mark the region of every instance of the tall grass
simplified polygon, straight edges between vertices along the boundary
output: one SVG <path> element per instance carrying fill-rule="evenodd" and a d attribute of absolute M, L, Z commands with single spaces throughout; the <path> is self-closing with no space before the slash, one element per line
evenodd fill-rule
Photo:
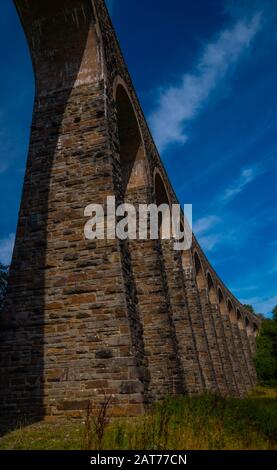
<path fill-rule="evenodd" d="M 97 410 L 89 410 L 85 422 L 81 424 L 68 422 L 52 425 L 43 423 L 16 431 L 0 439 L 0 449 L 16 448 L 21 449 L 62 449 L 117 450 L 198 450 L 277 449 L 277 394 L 272 392 L 266 395 L 263 389 L 259 389 L 256 395 L 242 400 L 234 399 L 225 399 L 217 396 L 209 395 L 198 397 L 191 397 L 169 398 L 161 403 L 156 404 L 151 412 L 142 417 L 109 420 L 109 399 L 105 400 L 102 407 Z"/>
<path fill-rule="evenodd" d="M 91 402 L 88 406 L 86 417 L 84 425 L 83 434 L 82 449 L 85 450 L 103 450 L 103 442 L 106 430 L 108 426 L 109 422 L 108 412 L 110 403 L 112 398 L 111 396 L 105 396 L 104 401 L 100 405 L 95 411 Z"/>
<path fill-rule="evenodd" d="M 107 431 L 105 444 L 106 448 L 121 450 L 125 449 L 160 450 L 172 449 L 176 450 L 191 449 L 199 450 L 209 449 L 270 449 L 277 448 L 277 400 L 265 399 L 247 399 L 243 400 L 227 399 L 210 395 L 200 397 L 171 399 L 157 405 L 151 414 L 135 421 L 127 420 L 120 422 L 114 422 Z"/>

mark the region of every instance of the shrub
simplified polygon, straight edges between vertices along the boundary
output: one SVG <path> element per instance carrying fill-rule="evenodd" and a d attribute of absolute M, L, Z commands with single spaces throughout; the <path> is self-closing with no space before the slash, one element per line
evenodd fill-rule
<path fill-rule="evenodd" d="M 257 371 L 258 379 L 261 384 L 272 385 L 277 385 L 277 315 L 273 315 L 273 320 L 269 319 L 264 319 L 260 333 L 257 338 L 257 350 L 255 359 L 255 363 Z"/>

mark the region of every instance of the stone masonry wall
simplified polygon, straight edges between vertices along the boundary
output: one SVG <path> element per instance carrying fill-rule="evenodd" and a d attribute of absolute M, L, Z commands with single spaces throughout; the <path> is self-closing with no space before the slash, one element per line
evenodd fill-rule
<path fill-rule="evenodd" d="M 231 294 L 213 270 L 195 239 L 190 254 L 173 251 L 171 242 L 159 240 L 86 240 L 84 236 L 84 208 L 90 204 L 105 204 L 107 196 L 115 196 L 116 203 L 152 203 L 161 201 L 165 195 L 170 204 L 178 202 L 168 179 L 143 115 L 103 0 L 16 0 L 15 4 L 26 34 L 32 56 L 36 81 L 36 90 L 30 144 L 5 310 L 0 319 L 0 406 L 2 418 L 17 421 L 23 416 L 28 420 L 51 416 L 81 416 L 90 402 L 99 404 L 105 395 L 112 395 L 111 414 L 116 415 L 137 415 L 143 413 L 147 405 L 170 394 L 198 394 L 208 391 L 224 395 L 243 396 L 254 386 L 256 379 L 252 358 L 255 351 L 255 336 L 259 327 L 259 319 L 247 312 Z M 230 319 L 229 303 L 238 317 Z M 215 294 L 212 300 L 209 294 L 212 282 Z"/>

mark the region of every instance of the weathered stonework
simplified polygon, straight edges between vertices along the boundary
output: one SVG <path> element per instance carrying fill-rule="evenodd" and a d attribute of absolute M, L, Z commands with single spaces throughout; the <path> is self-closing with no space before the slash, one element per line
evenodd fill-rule
<path fill-rule="evenodd" d="M 150 134 L 131 81 L 103 0 L 15 0 L 16 5 L 30 46 L 36 80 L 36 92 L 28 158 L 5 311 L 0 320 L 0 400 L 1 416 L 16 419 L 24 415 L 30 420 L 48 416 L 81 416 L 89 401 L 100 402 L 105 394 L 113 394 L 112 411 L 114 415 L 135 415 L 143 413 L 146 405 L 170 394 L 197 394 L 209 391 L 224 395 L 243 396 L 254 386 L 256 378 L 252 358 L 255 351 L 255 337 L 260 321 L 243 308 L 227 289 L 209 264 L 195 238 L 190 253 L 174 252 L 170 241 L 152 240 L 123 242 L 108 240 L 87 241 L 84 237 L 84 208 L 91 203 L 105 204 L 107 196 L 115 195 L 116 203 L 178 203 Z"/>

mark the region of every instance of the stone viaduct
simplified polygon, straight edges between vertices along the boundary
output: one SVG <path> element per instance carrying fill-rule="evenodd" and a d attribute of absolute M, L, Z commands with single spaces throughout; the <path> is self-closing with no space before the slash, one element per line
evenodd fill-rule
<path fill-rule="evenodd" d="M 103 240 L 89 241 L 84 238 L 84 208 L 91 203 L 105 204 L 107 196 L 114 195 L 117 203 L 178 203 L 146 123 L 103 0 L 16 0 L 15 4 L 27 37 L 32 57 L 36 83 L 36 91 L 28 157 L 6 305 L 0 320 L 0 402 L 1 416 L 26 417 L 30 419 L 53 416 L 80 416 L 90 400 L 97 402 L 106 394 L 113 394 L 112 411 L 114 415 L 137 415 L 145 411 L 145 406 L 170 394 L 197 394 L 212 392 L 227 396 L 244 397 L 257 381 L 252 358 L 255 350 L 255 338 L 260 326 L 260 319 L 248 312 L 228 290 L 210 265 L 195 238 L 191 250 L 183 253 L 173 250 L 172 241 L 160 240 Z"/>

